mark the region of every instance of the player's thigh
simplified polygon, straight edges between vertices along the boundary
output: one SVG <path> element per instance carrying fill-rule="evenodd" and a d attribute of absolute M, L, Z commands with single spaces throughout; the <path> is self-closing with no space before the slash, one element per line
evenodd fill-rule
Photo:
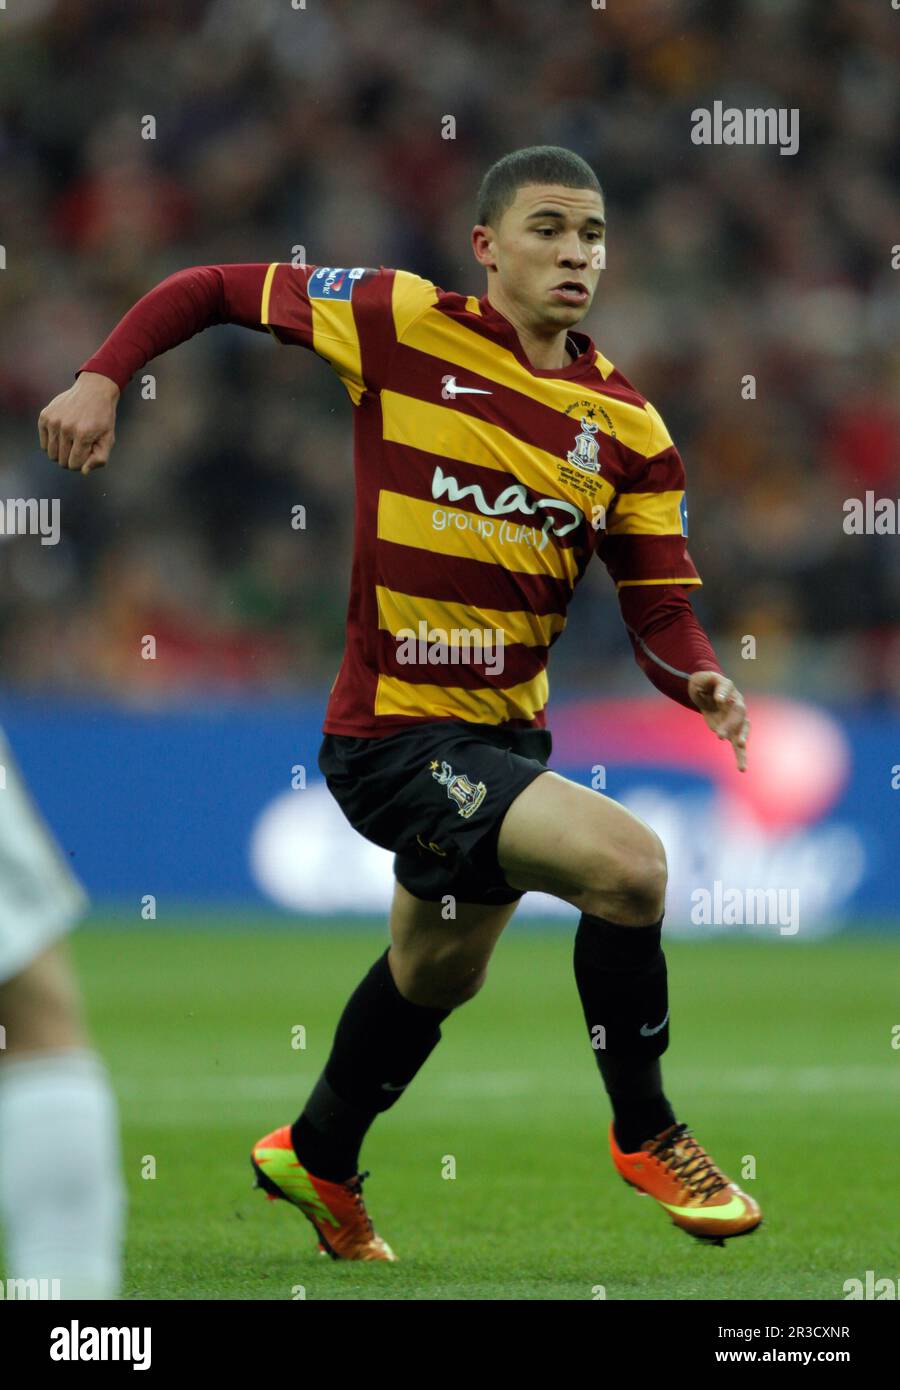
<path fill-rule="evenodd" d="M 637 816 L 614 800 L 549 771 L 537 778 L 513 801 L 502 822 L 498 842 L 498 860 L 508 883 L 516 890 L 546 892 L 570 902 L 584 911 L 593 911 L 599 894 L 613 903 L 652 899 L 665 889 L 666 864 L 664 847 L 655 832 Z"/>
<path fill-rule="evenodd" d="M 0 984 L 0 1025 L 5 1029 L 5 1047 L 0 1056 L 8 1058 L 20 1052 L 64 1049 L 86 1045 L 87 1040 L 82 1019 L 80 993 L 66 947 L 62 942 L 57 942 L 42 951 L 17 974 Z"/>
<path fill-rule="evenodd" d="M 515 911 L 517 902 L 494 906 L 456 902 L 454 917 L 444 917 L 442 903 L 417 898 L 396 882 L 390 915 L 391 948 L 389 962 L 398 990 L 412 1001 L 438 1007 L 454 1007 L 477 992 L 483 982 L 489 960 L 500 935 Z"/>

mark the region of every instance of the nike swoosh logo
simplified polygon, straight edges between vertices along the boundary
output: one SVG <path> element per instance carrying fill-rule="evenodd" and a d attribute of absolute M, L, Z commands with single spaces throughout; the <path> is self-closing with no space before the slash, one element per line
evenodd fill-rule
<path fill-rule="evenodd" d="M 448 376 L 443 379 L 441 395 L 443 399 L 453 399 L 460 394 L 483 394 L 488 395 L 493 393 L 485 389 L 462 386 L 457 384 L 455 376 Z"/>
<path fill-rule="evenodd" d="M 659 1032 L 665 1025 L 669 1016 L 669 1010 L 659 1025 L 650 1029 L 646 1024 L 641 1026 L 640 1033 L 642 1036 L 649 1037 Z"/>
<path fill-rule="evenodd" d="M 727 1204 L 714 1207 L 678 1206 L 662 1202 L 660 1204 L 672 1213 L 687 1214 L 702 1216 L 704 1220 L 730 1220 L 743 1215 L 746 1209 L 743 1199 L 739 1196 L 734 1196 Z"/>
<path fill-rule="evenodd" d="M 403 1091 L 408 1083 L 405 1083 L 401 1085 L 393 1085 L 389 1083 L 382 1083 L 382 1089 L 389 1091 Z"/>

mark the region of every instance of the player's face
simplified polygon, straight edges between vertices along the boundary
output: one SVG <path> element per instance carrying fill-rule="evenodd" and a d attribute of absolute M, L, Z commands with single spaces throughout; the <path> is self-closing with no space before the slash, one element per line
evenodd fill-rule
<path fill-rule="evenodd" d="M 605 227 L 603 196 L 591 189 L 573 189 L 558 185 L 528 185 L 519 189 L 515 199 L 499 220 L 498 227 L 475 228 L 483 233 L 480 243 L 476 234 L 476 253 L 482 264 L 495 269 L 502 298 L 522 320 L 533 325 L 567 329 L 577 324 L 589 310 L 603 264 Z"/>

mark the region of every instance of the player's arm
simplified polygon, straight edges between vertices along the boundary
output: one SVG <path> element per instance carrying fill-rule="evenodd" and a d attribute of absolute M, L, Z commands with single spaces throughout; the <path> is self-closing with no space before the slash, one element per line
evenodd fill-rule
<path fill-rule="evenodd" d="M 746 771 L 746 748 L 750 725 L 742 694 L 722 671 L 706 633 L 694 614 L 687 590 L 674 584 L 629 586 L 619 590 L 620 607 L 638 664 L 657 689 L 688 708 L 700 710 L 708 726 L 721 739 L 728 739 L 734 748 L 738 770 Z"/>
<path fill-rule="evenodd" d="M 651 427 L 643 461 L 625 487 L 618 492 L 607 515 L 607 528 L 597 548 L 616 584 L 620 607 L 637 663 L 657 689 L 683 706 L 701 711 L 710 730 L 733 744 L 738 769 L 745 771 L 749 724 L 742 694 L 722 670 L 709 639 L 693 611 L 688 594 L 702 582 L 686 548 L 687 524 L 684 466 L 658 413 L 648 404 Z"/>
<path fill-rule="evenodd" d="M 139 300 L 125 315 L 99 349 L 77 371 L 75 384 L 50 402 L 41 413 L 38 424 L 41 447 L 64 468 L 87 472 L 106 463 L 114 441 L 115 411 L 121 391 L 147 362 L 214 324 L 235 324 L 273 335 L 280 343 L 301 345 L 313 349 L 334 367 L 356 405 L 373 382 L 368 375 L 389 358 L 393 332 L 390 289 L 393 272 L 358 270 L 340 272 L 312 266 L 281 263 L 193 266 L 171 275 Z"/>
<path fill-rule="evenodd" d="M 231 322 L 266 331 L 259 313 L 263 285 L 268 266 L 263 264 L 227 266 L 196 266 L 174 273 L 148 292 L 126 313 L 97 352 L 78 368 L 74 385 L 54 398 L 40 413 L 38 427 L 41 448 L 62 467 L 87 473 L 106 464 L 115 440 L 115 418 L 118 399 L 130 380 L 148 361 L 214 324 Z"/>

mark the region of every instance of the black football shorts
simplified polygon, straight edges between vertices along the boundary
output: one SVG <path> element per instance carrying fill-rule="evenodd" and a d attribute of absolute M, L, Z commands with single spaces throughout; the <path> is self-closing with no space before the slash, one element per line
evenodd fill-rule
<path fill-rule="evenodd" d="M 503 817 L 516 796 L 545 770 L 553 745 L 547 729 L 505 730 L 458 720 L 443 719 L 375 738 L 325 734 L 317 762 L 329 789 L 348 820 L 365 838 L 394 852 L 394 876 L 413 896 L 435 902 L 450 894 L 459 902 L 493 905 L 515 902 L 523 895 L 508 885 L 497 860 L 497 842 Z"/>

